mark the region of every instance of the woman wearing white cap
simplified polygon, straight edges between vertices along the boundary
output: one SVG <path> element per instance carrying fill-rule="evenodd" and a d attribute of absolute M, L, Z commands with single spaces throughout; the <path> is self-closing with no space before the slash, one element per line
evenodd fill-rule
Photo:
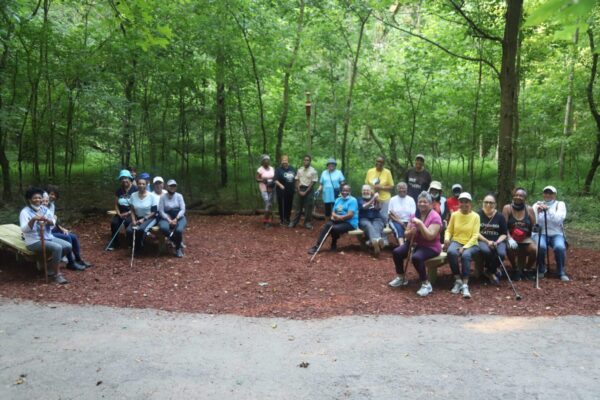
<path fill-rule="evenodd" d="M 159 225 L 161 232 L 175 244 L 176 253 L 176 257 L 180 258 L 183 257 L 182 243 L 183 241 L 183 232 L 187 224 L 185 216 L 186 208 L 182 194 L 176 192 L 177 188 L 176 180 L 170 179 L 167 183 L 168 192 L 161 197 L 158 207 L 158 211 L 160 215 Z"/>
<path fill-rule="evenodd" d="M 157 176 L 153 178 L 153 182 L 152 193 L 155 198 L 157 205 L 159 201 L 162 195 L 167 193 L 167 192 L 164 188 L 164 181 L 162 177 L 158 176 Z"/>
<path fill-rule="evenodd" d="M 458 197 L 460 205 L 459 211 L 452 214 L 447 228 L 445 234 L 444 248 L 447 252 L 447 257 L 453 274 L 455 278 L 455 282 L 451 292 L 454 294 L 462 293 L 463 297 L 469 299 L 471 296 L 468 285 L 470 270 L 470 264 L 473 255 L 479 252 L 478 241 L 480 226 L 480 218 L 478 214 L 472 211 L 472 198 L 469 193 L 463 192 Z M 459 268 L 459 257 L 461 262 L 461 268 Z"/>
<path fill-rule="evenodd" d="M 533 209 L 537 216 L 537 220 L 540 227 L 540 232 L 541 238 L 537 256 L 539 267 L 539 272 L 543 278 L 547 268 L 545 261 L 547 247 L 552 247 L 557 267 L 557 272 L 561 280 L 565 282 L 570 280 L 565 271 L 566 249 L 566 243 L 563 224 L 567 213 L 565 202 L 555 200 L 558 192 L 554 186 L 546 186 L 543 190 L 543 201 L 539 201 L 533 205 Z"/>
<path fill-rule="evenodd" d="M 259 184 L 259 188 L 264 204 L 264 217 L 263 221 L 265 228 L 269 228 L 272 226 L 271 215 L 271 211 L 273 195 L 273 191 L 275 186 L 275 169 L 270 166 L 270 156 L 264 153 L 261 157 L 261 165 L 257 170 L 255 179 Z"/>
<path fill-rule="evenodd" d="M 345 182 L 345 178 L 342 172 L 336 169 L 337 163 L 334 158 L 329 158 L 327 161 L 327 169 L 322 172 L 320 179 L 320 185 L 317 191 L 317 196 L 322 190 L 323 194 L 323 200 L 325 208 L 325 215 L 327 218 L 331 216 L 334 203 L 339 196 L 341 188 Z"/>

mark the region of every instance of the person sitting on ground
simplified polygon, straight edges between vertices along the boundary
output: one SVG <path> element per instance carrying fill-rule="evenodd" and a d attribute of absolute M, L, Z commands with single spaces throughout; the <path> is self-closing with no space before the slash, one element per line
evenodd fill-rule
<path fill-rule="evenodd" d="M 472 210 L 472 199 L 470 193 L 464 192 L 459 195 L 460 208 L 459 211 L 452 214 L 447 228 L 445 233 L 444 248 L 447 252 L 448 261 L 455 279 L 455 283 L 451 291 L 454 294 L 462 293 L 463 297 L 470 300 L 471 296 L 468 285 L 470 271 L 471 257 L 479 251 L 478 242 L 480 223 L 479 215 Z M 459 269 L 459 259 L 461 264 Z"/>
<path fill-rule="evenodd" d="M 312 157 L 309 155 L 305 155 L 303 159 L 303 166 L 298 169 L 295 179 L 296 191 L 297 194 L 296 199 L 295 214 L 293 220 L 289 223 L 289 228 L 294 228 L 300 221 L 302 212 L 304 212 L 304 227 L 307 229 L 312 229 L 313 227 L 311 222 L 314 202 L 314 196 L 313 187 L 318 181 L 318 173 L 311 165 Z"/>
<path fill-rule="evenodd" d="M 506 246 L 505 241 L 507 237 L 507 225 L 504 217 L 496 208 L 497 201 L 495 195 L 490 193 L 485 196 L 483 200 L 483 208 L 478 212 L 480 219 L 480 231 L 478 241 L 478 245 L 484 261 L 485 266 L 485 270 L 484 274 L 493 285 L 498 285 L 499 283 L 497 272 L 500 262 L 506 257 Z"/>
<path fill-rule="evenodd" d="M 329 158 L 327 161 L 327 169 L 322 172 L 320 179 L 320 184 L 316 194 L 323 192 L 323 201 L 325 209 L 325 217 L 328 218 L 332 215 L 332 209 L 337 198 L 339 198 L 340 190 L 345 182 L 345 178 L 342 172 L 336 169 L 337 163 L 334 158 Z"/>
<path fill-rule="evenodd" d="M 565 203 L 561 201 L 556 201 L 557 191 L 554 186 L 546 186 L 543 190 L 543 196 L 544 200 L 536 202 L 533 206 L 534 213 L 537 213 L 537 220 L 540 227 L 539 233 L 541 237 L 539 241 L 538 255 L 539 275 L 543 278 L 547 268 L 545 259 L 548 245 L 553 249 L 557 269 L 557 273 L 563 283 L 570 280 L 565 271 L 566 249 L 566 242 L 563 225 L 567 212 Z"/>
<path fill-rule="evenodd" d="M 513 280 L 519 281 L 525 276 L 531 279 L 535 279 L 535 268 L 537 247 L 531 236 L 536 222 L 536 217 L 532 207 L 526 205 L 527 193 L 524 188 L 518 187 L 513 190 L 512 197 L 512 203 L 504 206 L 502 213 L 507 222 L 508 249 L 507 254 L 513 269 Z"/>
<path fill-rule="evenodd" d="M 452 186 L 452 194 L 454 195 L 446 200 L 446 220 L 449 221 L 451 214 L 459 210 L 460 205 L 458 197 L 462 191 L 462 186 L 457 183 Z"/>
<path fill-rule="evenodd" d="M 163 234 L 174 243 L 176 251 L 176 257 L 181 258 L 183 254 L 182 244 L 183 240 L 183 233 L 187 223 L 185 216 L 186 209 L 184 200 L 182 195 L 176 192 L 177 188 L 177 184 L 175 180 L 171 179 L 167 183 L 168 192 L 161 197 L 158 207 L 158 211 L 160 215 L 159 226 Z"/>
<path fill-rule="evenodd" d="M 422 191 L 428 191 L 432 179 L 430 174 L 424 167 L 425 159 L 422 154 L 418 154 L 415 158 L 415 164 L 414 168 L 411 168 L 406 171 L 404 179 L 408 186 L 408 195 L 412 197 L 416 203 L 419 195 Z"/>
<path fill-rule="evenodd" d="M 280 225 L 285 226 L 289 225 L 293 202 L 295 187 L 295 178 L 296 172 L 294 168 L 289 165 L 289 159 L 287 155 L 282 155 L 280 166 L 275 171 L 275 179 Z"/>
<path fill-rule="evenodd" d="M 162 177 L 158 176 L 157 176 L 153 178 L 152 193 L 152 194 L 155 198 L 156 203 L 158 204 L 162 195 L 166 194 L 167 192 L 164 188 L 164 181 Z"/>
<path fill-rule="evenodd" d="M 397 195 L 392 197 L 389 203 L 388 212 L 389 224 L 400 246 L 404 244 L 405 229 L 409 221 L 410 216 L 416 213 L 416 205 L 414 199 L 407 195 L 407 185 L 405 182 L 401 182 L 396 185 Z"/>
<path fill-rule="evenodd" d="M 53 216 L 47 207 L 42 205 L 44 191 L 40 188 L 30 187 L 25 191 L 25 199 L 28 205 L 22 209 L 19 216 L 20 226 L 25 241 L 26 249 L 40 255 L 44 253 L 43 247 L 45 246 L 46 255 L 52 256 L 48 269 L 48 276 L 52 278 L 56 283 L 65 284 L 69 282 L 60 272 L 59 267 L 59 263 L 63 257 L 72 252 L 72 248 L 69 243 L 53 236 L 51 230 L 54 223 Z M 42 229 L 43 233 L 44 245 L 42 247 Z"/>
<path fill-rule="evenodd" d="M 359 227 L 364 233 L 367 245 L 373 248 L 374 255 L 378 257 L 381 249 L 384 247 L 383 232 L 385 224 L 384 220 L 380 212 L 379 201 L 380 193 L 374 193 L 372 188 L 368 183 L 362 186 L 362 196 L 358 199 L 359 219 Z"/>
<path fill-rule="evenodd" d="M 141 254 L 143 247 L 145 238 L 150 229 L 157 223 L 156 218 L 156 214 L 158 205 L 153 195 L 146 190 L 148 182 L 141 177 L 137 179 L 138 191 L 132 194 L 130 198 L 130 204 L 132 208 L 131 216 L 132 220 L 126 231 L 128 240 L 134 246 L 135 254 Z M 138 231 L 134 236 L 134 230 Z"/>
<path fill-rule="evenodd" d="M 264 214 L 263 223 L 265 228 L 272 228 L 272 217 L 271 212 L 273 196 L 273 190 L 275 186 L 275 172 L 274 168 L 270 166 L 270 156 L 264 153 L 261 157 L 261 165 L 257 170 L 255 179 L 259 184 L 259 188 L 264 205 Z"/>
<path fill-rule="evenodd" d="M 375 193 L 379 194 L 378 202 L 380 206 L 381 214 L 385 216 L 388 214 L 388 208 L 391 197 L 391 191 L 394 187 L 394 182 L 390 169 L 384 168 L 385 160 L 384 156 L 378 156 L 375 162 L 375 167 L 368 170 L 365 179 L 364 183 L 370 185 Z"/>
<path fill-rule="evenodd" d="M 118 232 L 123 225 L 126 229 L 131 222 L 131 215 L 129 199 L 131 195 L 137 191 L 137 187 L 133 185 L 133 177 L 129 170 L 125 169 L 120 171 L 120 173 L 117 179 L 120 181 L 120 186 L 115 193 L 115 210 L 116 214 L 111 221 L 111 237 L 115 238 L 107 249 L 107 250 L 111 251 L 118 247 L 120 243 Z"/>
<path fill-rule="evenodd" d="M 342 234 L 358 228 L 358 205 L 357 201 L 351 194 L 351 186 L 344 184 L 341 190 L 341 196 L 337 198 L 334 204 L 330 220 L 324 225 L 314 246 L 309 249 L 308 253 L 312 254 L 316 253 L 321 243 L 325 240 L 328 233 L 331 233 L 331 251 L 337 250 L 337 241 Z"/>
<path fill-rule="evenodd" d="M 427 192 L 423 191 L 418 197 L 418 206 L 420 218 L 417 218 L 414 214 L 410 216 L 410 222 L 405 230 L 406 240 L 404 243 L 393 250 L 393 259 L 397 276 L 387 284 L 394 288 L 408 285 L 408 281 L 405 277 L 404 262 L 410 251 L 411 244 L 413 248 L 411 259 L 413 265 L 417 271 L 421 282 L 421 286 L 417 293 L 419 296 L 424 297 L 432 293 L 432 286 L 428 279 L 428 275 L 425 263 L 426 261 L 439 255 L 441 251 L 440 232 L 442 221 L 438 213 L 432 211 L 432 196 Z"/>
<path fill-rule="evenodd" d="M 55 203 L 60 196 L 58 187 L 49 184 L 43 196 L 43 203 L 49 210 L 52 215 L 53 215 L 54 223 L 52 230 L 53 236 L 68 242 L 72 248 L 72 252 L 67 255 L 67 268 L 73 270 L 84 270 L 92 266 L 81 258 L 81 249 L 78 236 L 67 229 L 59 225 L 57 216 L 55 210 L 56 210 Z"/>

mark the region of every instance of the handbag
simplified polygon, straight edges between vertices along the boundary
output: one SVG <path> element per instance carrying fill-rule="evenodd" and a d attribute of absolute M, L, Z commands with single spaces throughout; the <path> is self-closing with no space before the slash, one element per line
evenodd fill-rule
<path fill-rule="evenodd" d="M 329 178 L 333 188 L 334 194 L 334 199 L 337 199 L 339 197 L 340 193 L 340 188 L 335 188 L 333 182 L 331 178 L 331 174 L 332 173 L 328 172 Z"/>

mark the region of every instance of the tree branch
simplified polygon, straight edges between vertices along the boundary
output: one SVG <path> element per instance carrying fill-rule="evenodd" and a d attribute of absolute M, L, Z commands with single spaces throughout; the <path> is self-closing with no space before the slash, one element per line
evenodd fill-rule
<path fill-rule="evenodd" d="M 454 1 L 456 0 L 448 0 L 453 7 L 465 20 L 472 29 L 479 34 L 478 37 L 484 38 L 502 44 L 503 40 L 502 38 L 493 35 L 485 31 L 476 24 L 470 17 L 466 15 L 461 6 Z"/>

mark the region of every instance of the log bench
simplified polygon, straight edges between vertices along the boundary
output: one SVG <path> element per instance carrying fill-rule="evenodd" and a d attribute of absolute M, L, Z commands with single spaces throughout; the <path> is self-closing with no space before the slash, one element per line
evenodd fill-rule
<path fill-rule="evenodd" d="M 446 252 L 441 252 L 439 256 L 426 260 L 425 265 L 427 269 L 429 280 L 432 284 L 436 281 L 437 277 L 437 270 L 448 262 Z M 471 276 L 477 279 L 482 275 L 483 267 L 483 259 L 479 253 L 473 257 L 473 262 L 474 268 L 471 269 Z"/>
<path fill-rule="evenodd" d="M 153 234 L 157 241 L 158 245 L 158 253 L 161 254 L 165 252 L 166 250 L 166 245 L 165 236 L 159 232 L 161 230 L 160 229 L 157 223 L 150 230 Z M 116 210 L 110 210 L 106 212 L 111 218 L 117 215 Z"/>
<path fill-rule="evenodd" d="M 36 263 L 36 266 L 39 271 L 44 271 L 42 254 L 37 254 L 27 249 L 25 242 L 23 238 L 21 229 L 18 225 L 12 224 L 0 225 L 0 248 L 14 253 L 17 261 L 22 259 Z M 53 255 L 47 255 L 47 260 L 51 260 Z"/>

